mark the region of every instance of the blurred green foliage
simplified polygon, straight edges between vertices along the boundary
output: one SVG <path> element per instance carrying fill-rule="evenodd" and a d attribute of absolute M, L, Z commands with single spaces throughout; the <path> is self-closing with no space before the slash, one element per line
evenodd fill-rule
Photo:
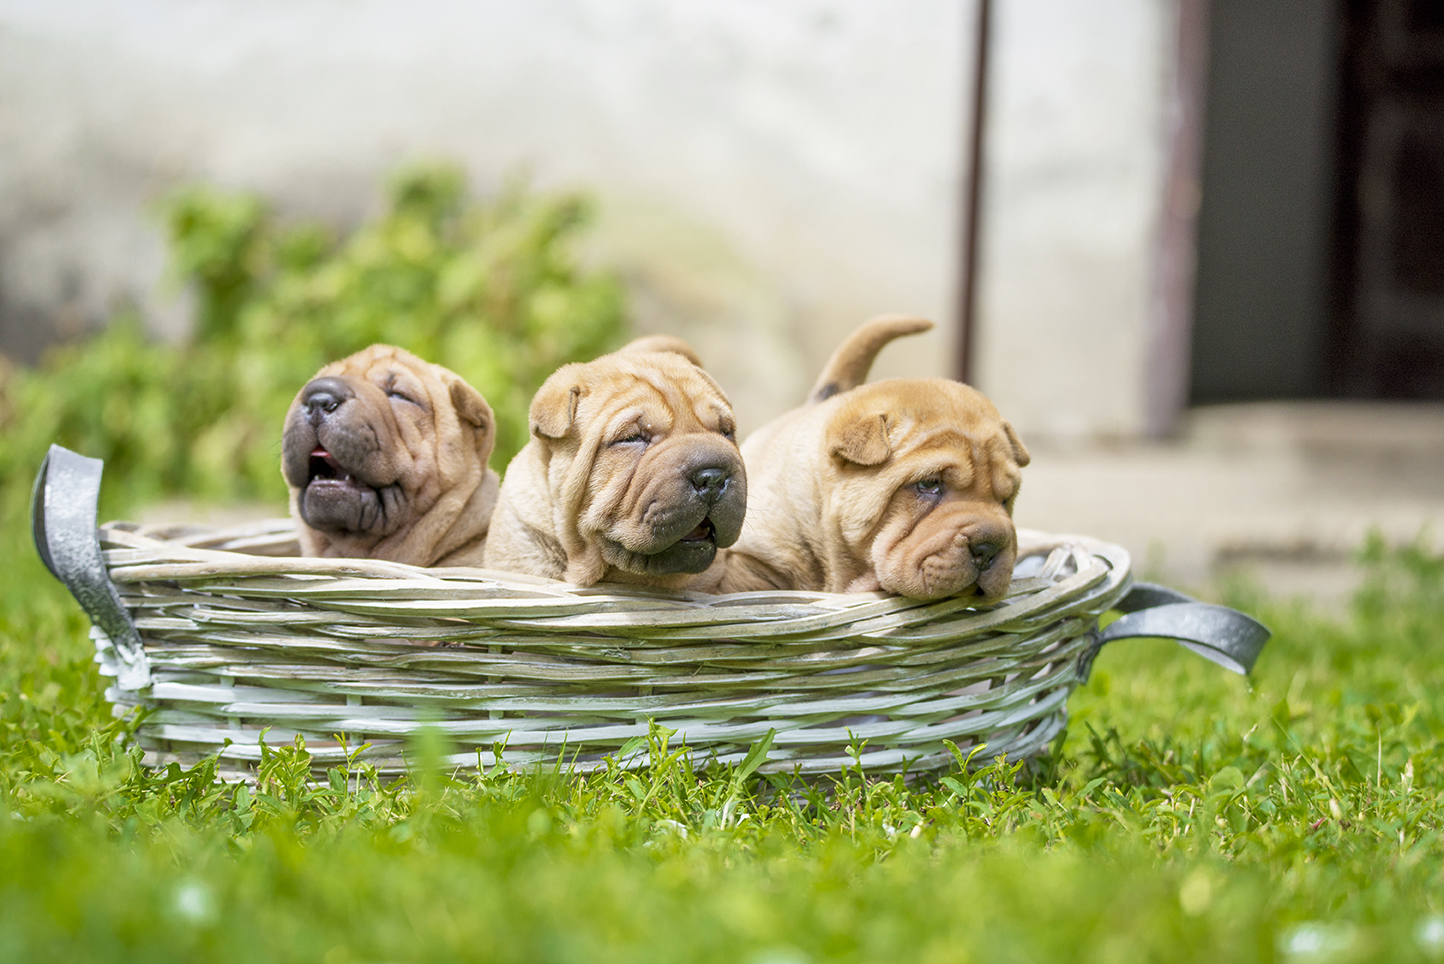
<path fill-rule="evenodd" d="M 492 464 L 500 470 L 527 439 L 526 410 L 539 383 L 562 363 L 591 358 L 622 342 L 625 334 L 623 297 L 614 277 L 582 267 L 572 248 L 586 220 L 586 205 L 576 196 L 541 196 L 514 187 L 487 201 L 470 200 L 458 170 L 432 166 L 403 172 L 393 180 L 384 213 L 340 237 L 315 224 L 285 225 L 257 198 L 198 186 L 173 195 L 162 207 L 176 277 L 195 292 L 196 324 L 191 340 L 180 346 L 146 340 L 140 318 L 126 314 L 87 341 L 53 349 L 37 370 L 13 368 L 0 375 L 0 480 L 29 479 L 51 441 L 107 461 L 107 504 L 114 506 L 171 493 L 206 499 L 283 498 L 278 446 L 285 412 L 296 391 L 323 365 L 375 342 L 393 343 L 456 371 L 484 394 L 496 412 L 500 434 Z"/>

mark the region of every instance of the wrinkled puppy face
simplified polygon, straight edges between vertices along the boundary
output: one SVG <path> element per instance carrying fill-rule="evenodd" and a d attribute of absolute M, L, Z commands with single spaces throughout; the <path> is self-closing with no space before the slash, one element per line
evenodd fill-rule
<path fill-rule="evenodd" d="M 548 486 L 555 528 L 568 554 L 567 578 L 582 585 L 600 579 L 607 566 L 646 578 L 701 573 L 714 561 L 718 548 L 732 545 L 739 536 L 746 505 L 746 473 L 735 440 L 735 425 L 729 402 L 714 381 L 687 358 L 671 352 L 630 350 L 609 355 L 590 363 L 566 366 L 549 378 L 532 402 L 532 433 L 546 449 Z"/>
<path fill-rule="evenodd" d="M 425 513 L 443 493 L 469 476 L 483 474 L 495 440 L 492 412 L 480 394 L 451 372 L 391 346 L 376 345 L 322 369 L 297 395 L 288 413 L 283 436 L 283 474 L 294 494 L 296 508 L 304 524 L 334 537 L 382 538 L 396 533 Z"/>
<path fill-rule="evenodd" d="M 857 580 L 851 590 L 880 589 L 920 599 L 935 599 L 976 592 L 983 602 L 996 601 L 1007 592 L 1016 556 L 1016 535 L 1011 516 L 1020 481 L 1019 469 L 1030 461 L 1027 451 L 987 398 L 966 385 L 941 379 L 908 379 L 873 383 L 851 392 L 829 423 L 825 437 L 836 478 L 831 490 L 830 514 L 856 556 L 869 564 L 871 571 Z"/>

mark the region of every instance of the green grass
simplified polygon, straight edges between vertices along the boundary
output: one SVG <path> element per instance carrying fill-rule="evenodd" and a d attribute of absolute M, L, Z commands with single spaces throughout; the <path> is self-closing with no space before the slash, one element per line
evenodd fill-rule
<path fill-rule="evenodd" d="M 1233 590 L 1228 601 L 1259 613 L 1277 632 L 1248 681 L 1163 642 L 1123 642 L 1103 651 L 1089 684 L 1072 697 L 1070 729 L 1049 757 L 1032 766 L 996 765 L 912 785 L 851 772 L 812 786 L 721 769 L 694 773 L 659 731 L 645 748 L 653 764 L 637 774 L 443 773 L 422 768 L 409 780 L 383 786 L 361 767 L 309 786 L 306 755 L 279 735 L 254 789 L 225 787 L 209 769 L 148 771 L 105 706 L 82 614 L 34 560 L 12 498 L 1 546 L 10 565 L 0 605 L 0 960 L 295 961 L 850 961 L 1431 960 L 1444 955 L 1440 830 L 1444 715 L 1444 562 L 1417 550 L 1367 549 L 1368 583 L 1348 619 L 1332 620 Z"/>

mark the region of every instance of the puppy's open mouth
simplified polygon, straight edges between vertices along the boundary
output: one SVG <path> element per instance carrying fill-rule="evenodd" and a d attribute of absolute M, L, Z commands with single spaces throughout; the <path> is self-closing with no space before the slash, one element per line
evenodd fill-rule
<path fill-rule="evenodd" d="M 682 537 L 681 542 L 688 543 L 694 543 L 706 541 L 715 541 L 715 528 L 709 517 L 704 519 L 695 528 Z"/>
<path fill-rule="evenodd" d="M 310 453 L 309 464 L 309 476 L 308 483 L 314 483 L 318 481 L 331 481 L 343 483 L 350 483 L 354 481 L 353 476 L 328 452 L 324 448 L 318 447 Z"/>

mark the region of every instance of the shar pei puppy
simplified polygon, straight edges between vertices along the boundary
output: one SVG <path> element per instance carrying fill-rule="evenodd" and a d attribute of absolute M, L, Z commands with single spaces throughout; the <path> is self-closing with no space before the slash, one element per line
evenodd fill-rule
<path fill-rule="evenodd" d="M 718 553 L 738 538 L 747 502 L 745 468 L 735 440 L 735 422 L 729 401 L 684 342 L 664 336 L 650 336 L 590 362 L 563 366 L 542 385 L 529 408 L 531 439 L 506 469 L 484 559 L 486 567 L 560 579 L 583 587 L 604 580 L 710 592 L 722 573 Z"/>
<path fill-rule="evenodd" d="M 893 338 L 931 329 L 931 321 L 886 315 L 861 326 L 835 351 L 805 404 L 758 429 L 742 445 L 751 484 L 744 532 L 728 554 L 722 591 L 793 589 L 836 592 L 885 591 L 927 600 L 974 593 L 982 603 L 1000 599 L 1008 589 L 1017 552 L 1012 512 L 1028 453 L 1014 431 L 985 396 L 962 383 L 938 378 L 897 379 L 863 384 L 877 352 Z"/>
<path fill-rule="evenodd" d="M 298 393 L 288 412 L 283 435 L 283 474 L 289 487 L 291 512 L 296 521 L 303 555 L 381 559 L 421 566 L 479 565 L 499 485 L 498 475 L 487 465 L 497 437 L 492 410 L 481 394 L 452 372 L 392 346 L 376 345 L 322 368 Z"/>

